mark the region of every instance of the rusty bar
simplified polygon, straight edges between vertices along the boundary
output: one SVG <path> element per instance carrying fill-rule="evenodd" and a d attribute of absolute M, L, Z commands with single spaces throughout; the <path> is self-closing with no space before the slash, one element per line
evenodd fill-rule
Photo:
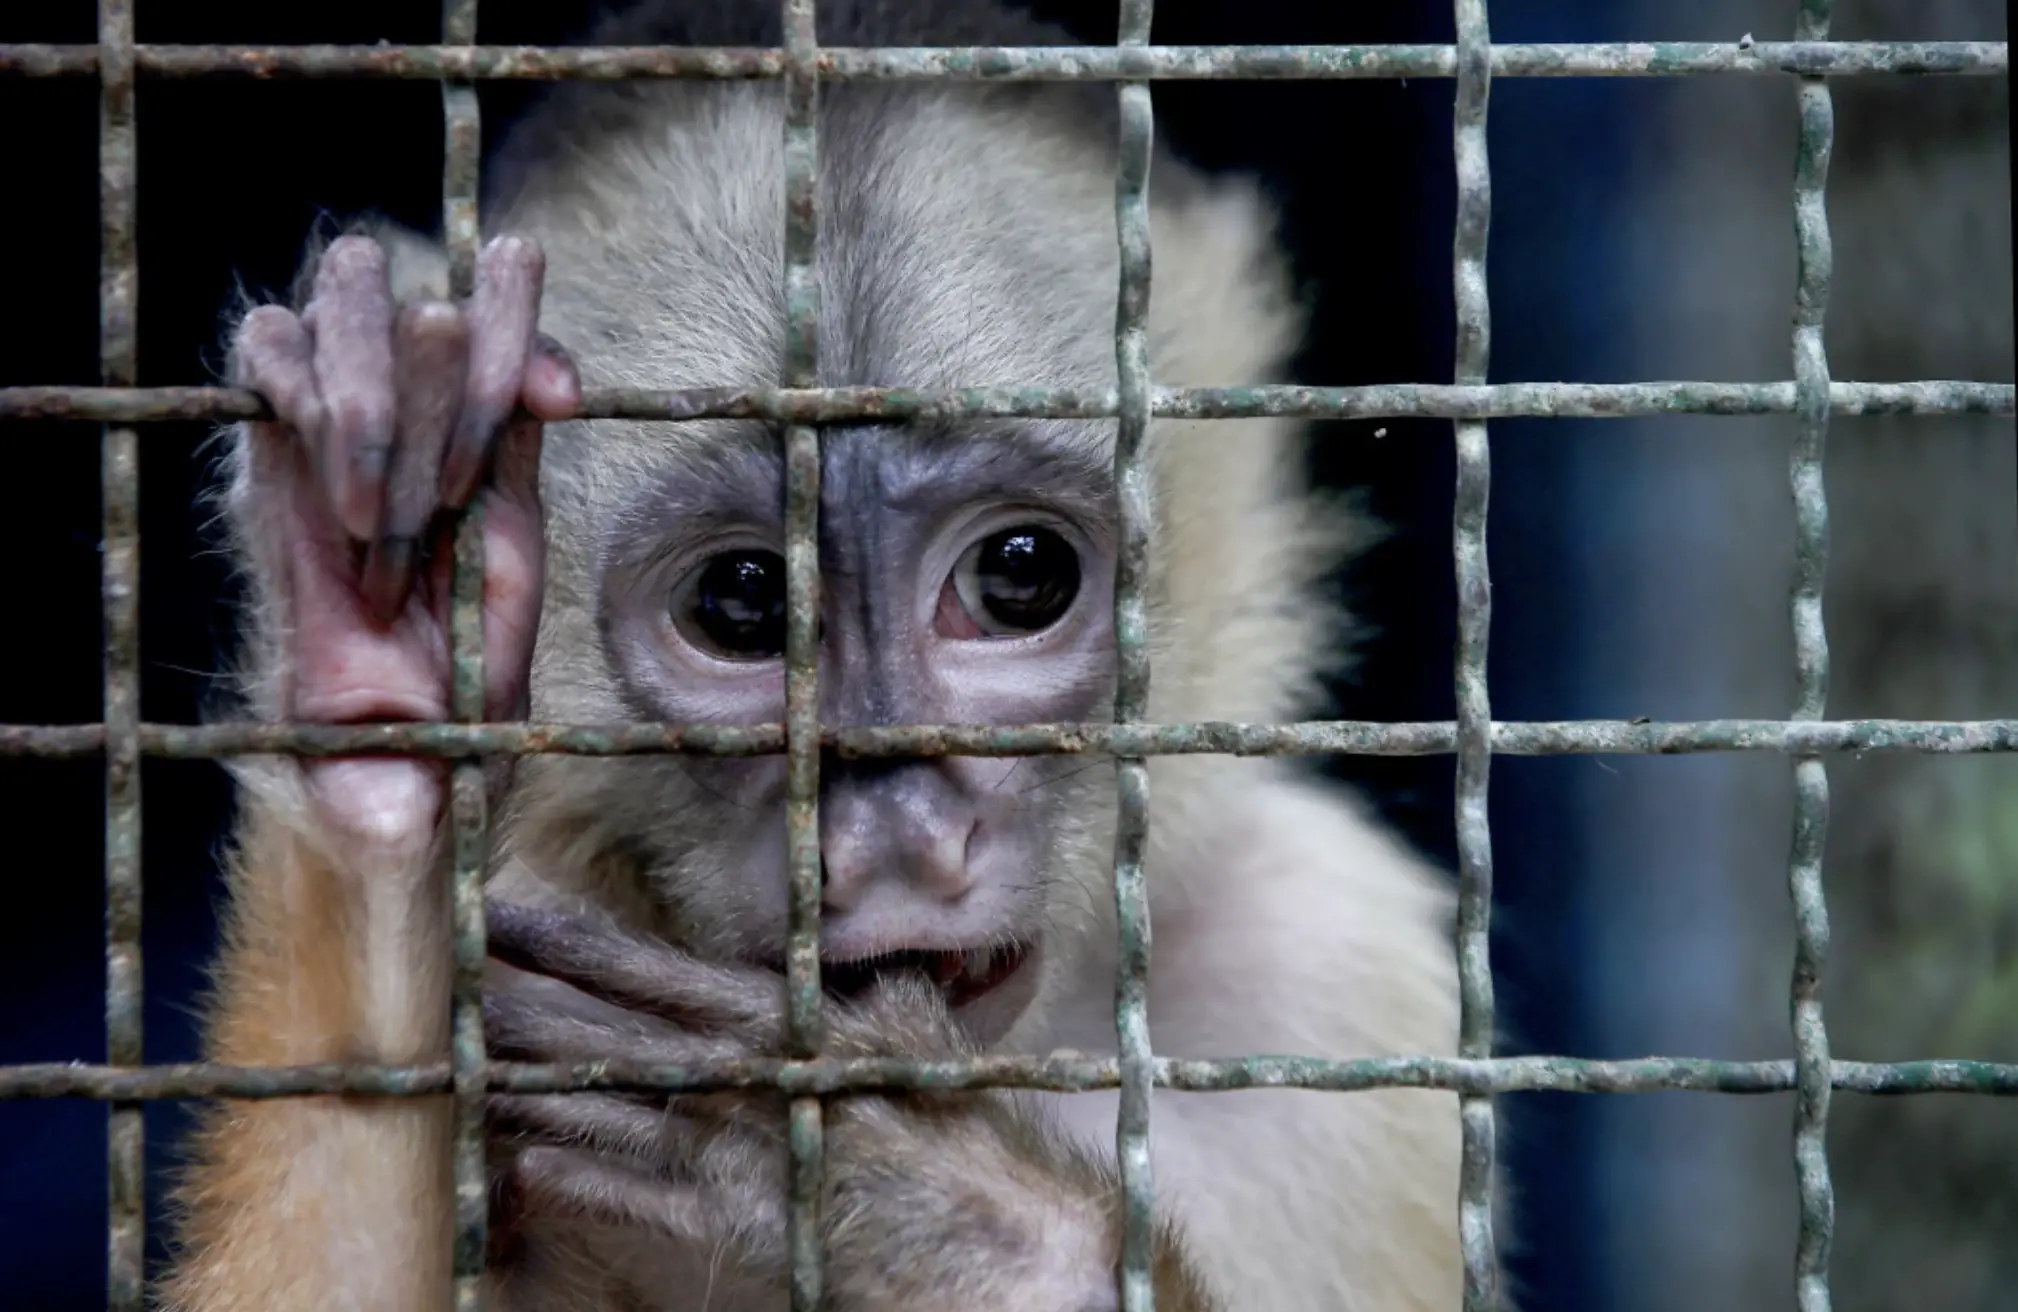
<path fill-rule="evenodd" d="M 819 569 L 820 441 L 816 426 L 797 422 L 786 429 L 786 710 L 788 894 L 788 1056 L 804 1059 L 816 1058 L 824 1037 L 819 952 L 821 886 L 819 667 L 821 584 Z M 817 273 L 819 165 L 816 0 L 782 0 L 784 76 L 784 287 L 786 326 L 783 382 L 790 387 L 808 388 L 818 384 L 820 299 Z M 817 1097 L 797 1097 L 790 1104 L 788 1228 L 792 1312 L 818 1312 L 823 1289 L 821 1217 L 824 1182 L 824 1109 Z"/>
<path fill-rule="evenodd" d="M 1790 454 L 1790 484 L 1796 518 L 1796 568 L 1789 604 L 1794 643 L 1797 697 L 1793 720 L 1820 721 L 1826 707 L 1829 661 L 1823 602 L 1830 529 L 1823 466 L 1830 407 L 1824 323 L 1831 288 L 1833 251 L 1826 209 L 1826 189 L 1834 130 L 1832 94 L 1823 78 L 1806 78 L 1798 85 L 1799 128 L 1793 197 L 1798 270 L 1791 343 L 1800 423 Z M 1800 755 L 1794 762 L 1794 813 L 1787 875 L 1797 937 L 1790 986 L 1790 1018 L 1795 1048 L 1796 1089 L 1793 1151 L 1801 1217 L 1795 1259 L 1795 1285 L 1799 1312 L 1828 1312 L 1831 1305 L 1828 1266 L 1833 1237 L 1834 1201 L 1826 1145 L 1830 1092 L 1830 1056 L 1822 1002 L 1822 979 L 1830 940 L 1822 868 L 1831 801 L 1826 766 L 1817 755 Z M 1812 40 L 1825 38 L 1830 24 L 1829 0 L 1799 0 L 1795 35 Z"/>
<path fill-rule="evenodd" d="M 1633 382 L 1625 383 L 1386 384 L 1346 387 L 1151 388 L 1152 416 L 1175 419 L 1299 418 L 1312 420 L 1549 418 L 1610 419 L 1682 414 L 1729 416 L 1793 415 L 1798 412 L 1796 383 Z M 1119 392 L 1008 386 L 944 390 L 860 387 L 829 388 L 591 389 L 584 394 L 583 418 L 680 422 L 727 418 L 810 424 L 930 422 L 1008 418 L 1102 419 L 1119 414 Z M 261 399 L 247 390 L 204 387 L 129 388 L 26 386 L 0 389 L 0 419 L 105 423 L 228 421 L 273 417 Z M 2018 391 L 2012 384 L 1950 380 L 1829 384 L 1829 403 L 1834 416 L 1898 415 L 1941 416 L 2018 413 Z"/>
<path fill-rule="evenodd" d="M 1456 743 L 1455 722 L 1315 721 L 1289 724 L 1190 723 L 879 726 L 823 729 L 821 744 L 844 758 L 1071 755 L 1150 756 L 1208 754 L 1243 756 L 1322 755 L 1422 756 L 1452 753 Z M 657 725 L 454 724 L 306 725 L 239 723 L 202 726 L 142 724 L 139 729 L 142 754 L 187 760 L 280 753 L 313 757 L 388 754 L 442 757 L 554 754 L 598 756 L 672 754 L 738 757 L 782 754 L 784 726 Z M 1673 755 L 1715 752 L 1988 754 L 2018 751 L 2018 720 L 1922 721 L 1872 719 L 1845 721 L 1720 720 L 1670 723 L 1642 721 L 1493 722 L 1490 749 L 1498 755 Z M 76 757 L 101 753 L 106 735 L 102 724 L 45 726 L 0 725 L 0 757 Z"/>
<path fill-rule="evenodd" d="M 823 81 L 962 81 L 1279 80 L 1449 78 L 1456 75 L 1457 51 L 1450 45 L 1410 45 L 1066 47 L 830 48 L 818 51 L 814 70 Z M 250 46 L 153 44 L 138 47 L 139 71 L 157 77 L 342 78 L 594 80 L 658 79 L 765 80 L 786 77 L 786 58 L 779 49 L 675 47 L 480 47 L 368 45 Z M 1947 75 L 1998 76 L 2009 71 L 2005 41 L 1897 42 L 1542 43 L 1496 46 L 1491 53 L 1492 77 L 1582 77 Z M 36 77 L 91 75 L 98 65 L 92 45 L 0 44 L 0 74 Z"/>
<path fill-rule="evenodd" d="M 1485 420 L 1465 419 L 1454 423 L 1456 454 L 1453 542 L 1458 614 L 1454 669 L 1456 724 L 1455 824 L 1458 865 L 1457 953 L 1460 1001 L 1459 1056 L 1474 1059 L 1491 1057 L 1494 1037 L 1494 997 L 1489 948 L 1493 866 L 1488 807 L 1491 726 L 1487 665 L 1492 600 L 1486 533 L 1490 480 L 1489 444 Z M 1487 0 L 1454 0 L 1458 59 L 1453 131 L 1457 196 L 1453 243 L 1456 384 L 1483 385 L 1488 375 L 1491 331 L 1487 263 L 1492 194 L 1487 136 L 1491 54 Z M 1461 1148 L 1458 1211 L 1465 1312 L 1494 1312 L 1499 1274 L 1492 1220 L 1496 1156 L 1494 1106 L 1489 1096 L 1468 1093 L 1460 1097 Z"/>
<path fill-rule="evenodd" d="M 107 1060 L 115 1066 L 143 1063 L 142 903 L 139 606 L 140 567 L 138 434 L 129 426 L 108 426 L 101 434 L 103 687 L 105 783 L 105 1004 Z M 134 18 L 132 0 L 99 0 L 97 62 L 100 73 L 100 371 L 103 384 L 118 387 L 137 383 L 137 151 L 135 111 Z M 140 1312 L 145 1300 L 145 1129 L 141 1105 L 120 1101 L 109 1107 L 107 1149 L 108 1194 L 107 1297 L 111 1312 Z"/>
<path fill-rule="evenodd" d="M 1130 81 L 1117 87 L 1120 115 L 1115 208 L 1120 271 L 1115 323 L 1117 402 L 1114 458 L 1118 540 L 1113 606 L 1118 676 L 1112 717 L 1117 725 L 1142 722 L 1147 716 L 1151 680 L 1146 592 L 1153 521 L 1152 488 L 1142 453 L 1153 411 L 1147 328 L 1152 279 L 1152 254 L 1148 188 L 1154 140 L 1153 98 L 1147 81 Z M 1118 940 L 1115 997 L 1119 1085 L 1115 1144 L 1124 1206 L 1118 1283 L 1122 1312 L 1150 1312 L 1154 1305 L 1151 1269 L 1154 1230 L 1154 1184 L 1149 1140 L 1153 1070 L 1147 1003 L 1151 963 L 1152 929 L 1143 865 L 1147 845 L 1151 783 L 1145 758 L 1116 757 L 1117 815 L 1113 858 Z M 1155 0 L 1119 0 L 1118 52 L 1123 60 L 1148 46 Z"/>
<path fill-rule="evenodd" d="M 1204 1059 L 1156 1057 L 1151 1069 L 1158 1088 L 1207 1093 L 1266 1088 L 1295 1088 L 1344 1093 L 1387 1088 L 1440 1089 L 1481 1096 L 1517 1092 L 1620 1094 L 1681 1091 L 1749 1095 L 1783 1093 L 1796 1088 L 1796 1063 L 1672 1057 L 1602 1060 L 1537 1055 L 1480 1060 L 1417 1055 L 1337 1061 L 1284 1055 Z M 685 1065 L 609 1061 L 547 1064 L 491 1062 L 487 1086 L 495 1093 L 556 1094 L 589 1091 L 671 1093 L 770 1088 L 801 1096 L 872 1090 L 1020 1088 L 1070 1093 L 1115 1089 L 1121 1080 L 1118 1059 L 1080 1057 L 986 1056 L 922 1062 L 899 1058 L 741 1059 Z M 437 1096 L 452 1089 L 452 1065 L 444 1062 L 412 1067 L 326 1065 L 253 1068 L 194 1063 L 125 1069 L 68 1062 L 0 1067 L 0 1102 L 49 1099 L 156 1101 L 226 1098 L 263 1099 L 342 1094 L 388 1097 Z M 1835 1090 L 1869 1096 L 1936 1094 L 2018 1097 L 2018 1063 L 1936 1059 L 1889 1063 L 1832 1061 L 1827 1074 Z"/>
<path fill-rule="evenodd" d="M 489 1195 L 485 1133 L 487 1051 L 483 1023 L 483 982 L 486 942 L 483 894 L 490 844 L 487 785 L 482 760 L 467 755 L 455 760 L 451 774 L 453 987 L 451 1060 L 454 1119 L 452 1150 L 454 1209 L 453 1285 L 457 1312 L 479 1312 L 483 1305 Z M 442 218 L 452 297 L 466 301 L 474 289 L 480 233 L 478 209 L 482 135 L 476 86 L 465 80 L 442 81 L 444 134 Z M 458 519 L 455 538 L 450 615 L 452 666 L 451 713 L 458 722 L 481 723 L 485 712 L 483 508 L 478 497 Z M 478 0 L 441 0 L 442 41 L 448 46 L 472 46 L 477 39 Z"/>

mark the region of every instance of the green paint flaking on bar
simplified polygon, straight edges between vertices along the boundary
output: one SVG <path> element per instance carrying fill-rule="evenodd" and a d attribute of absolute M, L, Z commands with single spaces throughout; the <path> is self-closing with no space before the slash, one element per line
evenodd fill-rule
<path fill-rule="evenodd" d="M 1317 721 L 1282 725 L 1211 722 L 1172 725 L 1089 723 L 1072 724 L 883 726 L 821 729 L 821 744 L 843 758 L 968 756 L 1101 755 L 1136 757 L 1203 754 L 1246 756 L 1323 755 L 1424 756 L 1455 752 L 1454 722 Z M 293 725 L 244 723 L 206 726 L 140 725 L 142 754 L 187 760 L 263 754 L 331 755 L 510 756 L 546 753 L 597 756 L 675 754 L 741 757 L 781 754 L 785 743 L 784 726 L 488 724 Z M 2018 720 L 1954 721 L 1855 720 L 1849 721 L 1716 720 L 1670 723 L 1628 721 L 1494 722 L 1490 727 L 1490 750 L 1499 755 L 1676 755 L 1715 752 L 1987 754 L 2018 751 Z M 72 757 L 98 754 L 106 738 L 99 725 L 0 726 L 0 756 Z"/>
<path fill-rule="evenodd" d="M 1342 1060 L 1262 1055 L 1220 1059 L 1152 1058 L 1155 1086 L 1203 1094 L 1261 1088 L 1297 1088 L 1347 1093 L 1389 1088 L 1441 1089 L 1479 1095 L 1531 1092 L 1614 1094 L 1683 1091 L 1751 1095 L 1783 1093 L 1796 1087 L 1793 1061 L 1734 1061 L 1675 1057 L 1599 1060 L 1554 1056 L 1499 1057 L 1488 1060 L 1411 1056 Z M 547 1064 L 491 1062 L 486 1084 L 493 1093 L 554 1094 L 583 1091 L 660 1093 L 771 1089 L 802 1096 L 869 1090 L 1023 1088 L 1073 1093 L 1115 1089 L 1120 1079 L 1117 1059 L 1061 1056 L 983 1056 L 959 1061 L 922 1062 L 888 1058 L 740 1059 L 689 1065 L 610 1061 Z M 345 1094 L 397 1097 L 437 1095 L 452 1089 L 452 1067 L 446 1062 L 410 1067 L 324 1065 L 260 1068 L 191 1063 L 132 1068 L 54 1062 L 0 1067 L 0 1101 L 63 1099 L 140 1102 L 224 1098 L 260 1099 Z M 2018 1064 L 1943 1058 L 1887 1063 L 1833 1061 L 1827 1071 L 1832 1089 L 1857 1095 L 1892 1096 L 1939 1093 L 2018 1097 Z"/>
<path fill-rule="evenodd" d="M 1460 1009 L 1459 1056 L 1475 1060 L 1491 1057 L 1495 1020 L 1489 945 L 1493 868 L 1488 811 L 1491 729 L 1486 665 L 1491 618 L 1491 584 L 1485 536 L 1491 472 L 1486 421 L 1473 417 L 1455 421 L 1456 473 L 1452 528 L 1458 636 L 1454 655 L 1456 784 L 1455 815 L 1458 886 L 1456 941 Z M 1492 198 L 1486 126 L 1492 68 L 1487 0 L 1455 0 L 1457 81 L 1453 119 L 1453 150 L 1457 190 L 1452 259 L 1455 316 L 1454 383 L 1477 387 L 1487 382 L 1491 339 L 1487 261 Z M 1460 1099 L 1459 1235 L 1465 1312 L 1493 1312 L 1498 1305 L 1498 1264 L 1492 1218 L 1496 1154 L 1494 1108 L 1489 1096 L 1468 1093 Z"/>
<path fill-rule="evenodd" d="M 1791 415 L 1798 412 L 1796 383 L 1651 382 L 1616 384 L 1532 383 L 1481 385 L 1390 384 L 1346 387 L 1260 386 L 1241 388 L 1151 388 L 1152 415 L 1172 419 L 1300 418 L 1313 420 L 1550 418 L 1604 419 L 1686 414 L 1733 416 Z M 676 423 L 714 419 L 748 419 L 805 424 L 932 422 L 1008 418 L 1098 419 L 1118 416 L 1118 391 L 1001 387 L 946 390 L 843 387 L 824 389 L 589 389 L 584 395 L 582 417 Z M 0 387 L 0 420 L 140 423 L 272 418 L 269 408 L 253 392 L 210 387 L 113 388 Z M 1831 383 L 1830 412 L 1835 416 L 1896 415 L 1946 416 L 2018 414 L 2018 388 L 2004 383 L 1928 380 L 1892 383 Z"/>
<path fill-rule="evenodd" d="M 1139 81 L 1118 86 L 1120 118 L 1115 187 L 1115 214 L 1119 261 L 1115 322 L 1117 424 L 1113 465 L 1118 517 L 1113 609 L 1118 676 L 1112 717 L 1117 725 L 1144 719 L 1152 682 L 1146 593 L 1153 526 L 1152 484 L 1142 454 L 1153 411 L 1147 328 L 1152 282 L 1152 250 L 1148 190 L 1154 139 L 1153 101 L 1149 85 Z M 1122 1312 L 1151 1312 L 1154 1305 L 1151 1271 L 1154 1235 L 1154 1180 L 1149 1144 L 1153 1067 L 1147 1006 L 1153 936 L 1143 867 L 1148 839 L 1150 782 L 1146 760 L 1125 755 L 1116 759 L 1117 808 L 1113 870 L 1118 936 L 1114 1004 L 1119 1082 L 1115 1139 L 1123 1206 L 1118 1288 Z M 1121 65 L 1140 64 L 1152 27 L 1153 0 L 1119 0 L 1118 49 L 1113 52 Z"/>
<path fill-rule="evenodd" d="M 489 1201 L 485 1133 L 487 1053 L 482 1013 L 486 937 L 483 898 L 490 844 L 487 788 L 481 759 L 465 756 L 455 761 L 451 775 L 453 1008 L 451 1049 L 454 1122 L 452 1153 L 454 1211 L 453 1274 L 457 1312 L 477 1312 L 482 1306 Z M 453 296 L 466 299 L 473 291 L 480 238 L 478 207 L 482 130 L 477 90 L 468 80 L 446 80 L 441 87 L 445 141 L 442 189 L 443 230 Z M 450 610 L 452 716 L 472 724 L 484 720 L 484 553 L 482 502 L 477 500 L 461 515 L 456 528 Z M 443 42 L 454 47 L 474 44 L 478 27 L 477 0 L 442 0 Z"/>
<path fill-rule="evenodd" d="M 788 1056 L 815 1058 L 824 1038 L 818 936 L 821 895 L 819 660 L 821 588 L 818 533 L 821 490 L 821 449 L 817 427 L 797 422 L 785 430 L 786 696 L 788 923 L 786 951 Z M 782 0 L 784 97 L 783 152 L 786 215 L 783 266 L 785 323 L 784 382 L 804 389 L 817 383 L 820 301 L 817 271 L 820 144 L 816 0 Z M 790 1104 L 787 1241 L 792 1312 L 816 1312 L 823 1300 L 821 1205 L 824 1186 L 823 1108 L 816 1099 L 799 1098 Z"/>
<path fill-rule="evenodd" d="M 1789 476 L 1795 515 L 1795 575 L 1789 601 L 1798 692 L 1793 721 L 1820 720 L 1825 710 L 1830 669 L 1822 601 L 1829 545 L 1829 518 L 1822 468 L 1831 406 L 1823 324 L 1831 289 L 1833 250 L 1826 210 L 1826 189 L 1834 128 L 1832 93 L 1823 78 L 1806 78 L 1798 88 L 1799 126 L 1793 195 L 1798 268 L 1791 344 L 1797 392 L 1798 429 L 1790 451 Z M 1822 981 L 1830 942 L 1822 867 L 1831 801 L 1826 768 L 1819 756 L 1803 754 L 1794 761 L 1794 812 L 1787 881 L 1794 912 L 1795 948 L 1790 987 L 1790 1018 L 1795 1048 L 1796 1089 L 1792 1147 L 1801 1215 L 1794 1263 L 1798 1312 L 1830 1312 L 1829 1257 L 1833 1238 L 1834 1200 L 1826 1144 L 1830 1094 L 1829 1045 L 1823 1014 Z M 1829 0 L 1798 0 L 1796 36 L 1817 41 L 1828 35 Z"/>
<path fill-rule="evenodd" d="M 1456 73 L 1456 48 L 1446 45 L 1223 46 L 823 49 L 813 62 L 822 81 L 1384 80 L 1452 78 Z M 151 44 L 138 47 L 138 71 L 157 77 L 378 78 L 481 80 L 776 80 L 788 75 L 784 52 L 767 48 L 587 47 L 562 48 L 363 45 L 242 46 Z M 1996 76 L 2008 71 L 2007 43 L 1992 41 L 1911 42 L 1544 43 L 1497 46 L 1490 51 L 1492 77 L 1580 77 L 1950 75 Z M 89 76 L 97 69 L 97 50 L 89 45 L 0 44 L 0 76 Z"/>
<path fill-rule="evenodd" d="M 140 634 L 139 437 L 131 427 L 112 426 L 101 433 L 103 678 L 105 837 L 105 1014 L 107 1059 L 112 1064 L 137 1065 L 143 1061 L 142 873 L 141 866 Z M 100 73 L 99 146 L 100 236 L 100 375 L 108 387 L 129 387 L 137 382 L 137 161 L 133 0 L 100 0 L 94 70 Z M 145 1129 L 140 1105 L 118 1100 L 107 1111 L 107 1306 L 115 1312 L 140 1312 L 145 1302 Z"/>

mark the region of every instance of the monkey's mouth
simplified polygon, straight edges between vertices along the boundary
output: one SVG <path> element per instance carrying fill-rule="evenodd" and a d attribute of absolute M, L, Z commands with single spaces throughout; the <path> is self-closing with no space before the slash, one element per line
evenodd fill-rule
<path fill-rule="evenodd" d="M 991 993 L 1015 975 L 1029 955 L 1024 945 L 1011 943 L 960 951 L 907 949 L 849 961 L 823 961 L 821 969 L 823 988 L 839 998 L 850 999 L 864 995 L 880 977 L 909 973 L 922 975 L 944 995 L 949 1009 L 958 1009 Z"/>

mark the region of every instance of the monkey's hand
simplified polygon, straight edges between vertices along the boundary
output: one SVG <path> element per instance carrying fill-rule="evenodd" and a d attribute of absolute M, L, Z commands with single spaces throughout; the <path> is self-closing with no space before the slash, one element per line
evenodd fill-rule
<path fill-rule="evenodd" d="M 453 510 L 481 500 L 485 543 L 485 714 L 494 719 L 522 714 L 540 603 L 544 546 L 538 492 L 541 421 L 569 418 L 579 401 L 579 380 L 565 352 L 536 333 L 544 260 L 535 243 L 513 237 L 494 240 L 478 256 L 474 294 L 467 302 L 394 303 L 385 249 L 369 238 L 347 235 L 328 246 L 314 273 L 312 295 L 301 313 L 266 305 L 245 316 L 231 346 L 231 377 L 267 398 L 278 420 L 244 425 L 232 504 L 261 597 L 266 646 L 258 670 L 268 711 L 293 720 L 326 723 L 446 719 L 449 708 L 448 602 Z M 342 834 L 431 838 L 441 799 L 440 771 L 413 761 L 320 762 L 308 772 L 319 803 Z"/>
<path fill-rule="evenodd" d="M 1121 1216 L 1113 1178 L 998 1092 L 836 1095 L 827 1101 L 821 1231 L 825 1249 L 824 1306 L 840 1312 L 956 1308 L 1082 1312 L 1115 1307 Z M 748 1273 L 783 1283 L 786 1267 L 787 1146 L 783 1099 L 769 1090 L 666 1097 L 583 1094 L 498 1097 L 493 1104 L 501 1236 L 522 1219 L 557 1213 L 736 1256 Z M 708 964 L 666 945 L 603 924 L 493 902 L 488 913 L 492 957 L 512 969 L 494 973 L 485 1016 L 495 1056 L 508 1059 L 573 1062 L 605 1060 L 678 1065 L 776 1055 L 783 1043 L 785 1004 L 782 980 L 770 971 Z M 827 1002 L 827 1055 L 946 1059 L 967 1052 L 935 991 L 922 981 L 883 981 L 860 1003 Z M 1153 1271 L 1160 1308 L 1201 1312 L 1209 1301 L 1166 1232 Z M 510 1262 L 508 1238 L 497 1259 Z"/>

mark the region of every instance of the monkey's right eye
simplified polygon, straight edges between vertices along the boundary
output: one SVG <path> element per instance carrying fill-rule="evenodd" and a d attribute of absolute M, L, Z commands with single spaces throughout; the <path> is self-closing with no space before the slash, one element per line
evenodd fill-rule
<path fill-rule="evenodd" d="M 758 549 L 738 549 L 718 554 L 707 561 L 672 598 L 673 617 L 691 641 L 719 656 L 741 660 L 770 659 L 782 654 L 785 643 L 786 590 L 784 560 L 775 552 Z"/>

